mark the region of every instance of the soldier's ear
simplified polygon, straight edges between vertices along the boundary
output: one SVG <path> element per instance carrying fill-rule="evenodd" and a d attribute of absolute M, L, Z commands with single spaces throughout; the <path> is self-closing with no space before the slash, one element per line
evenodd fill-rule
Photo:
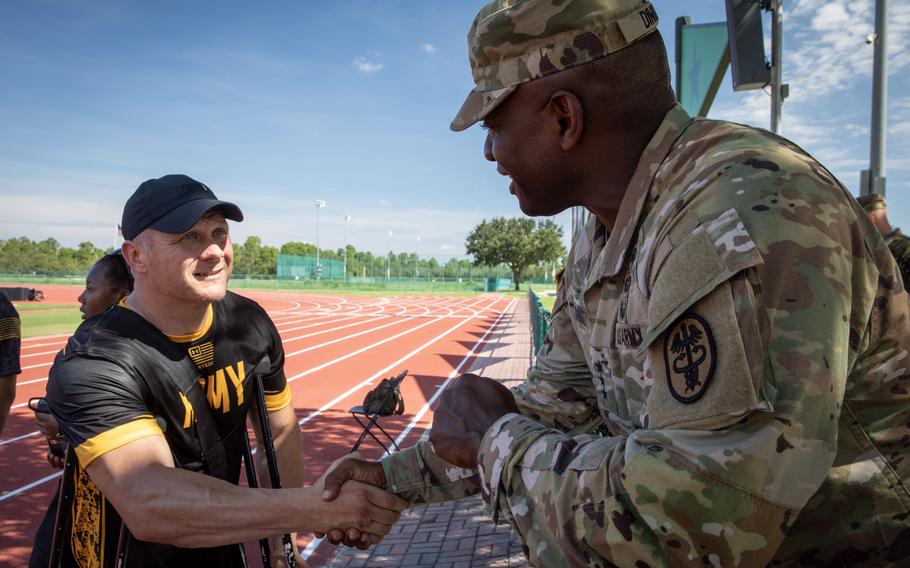
<path fill-rule="evenodd" d="M 575 94 L 567 90 L 560 90 L 555 92 L 550 96 L 546 110 L 551 124 L 559 138 L 560 147 L 565 151 L 573 149 L 579 142 L 584 130 L 584 114 L 581 102 Z"/>

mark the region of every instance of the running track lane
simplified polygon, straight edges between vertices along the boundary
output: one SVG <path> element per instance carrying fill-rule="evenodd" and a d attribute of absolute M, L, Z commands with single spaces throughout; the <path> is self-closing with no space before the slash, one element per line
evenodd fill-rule
<path fill-rule="evenodd" d="M 311 484 L 334 459 L 346 453 L 360 431 L 346 410 L 360 403 L 366 391 L 381 379 L 408 367 L 409 373 L 402 386 L 406 407 L 404 416 L 384 418 L 382 424 L 393 436 L 406 435 L 403 447 L 412 444 L 431 419 L 431 411 L 418 414 L 456 368 L 468 369 L 473 356 L 470 351 L 483 343 L 486 334 L 513 303 L 506 297 L 490 295 L 466 297 L 351 297 L 270 292 L 244 292 L 265 307 L 279 328 L 288 356 L 286 368 L 303 434 L 307 463 L 306 480 Z M 43 394 L 49 364 L 66 337 L 26 339 L 22 354 L 45 352 L 51 353 L 28 358 L 29 364 L 48 364 L 25 371 L 19 378 L 20 385 L 7 428 L 0 440 L 0 551 L 0 565 L 24 565 L 29 553 L 33 535 L 58 480 L 44 460 L 44 442 L 35 432 L 32 416 L 24 404 L 29 397 Z M 316 566 L 330 555 L 332 546 L 310 547 Z M 362 448 L 367 457 L 379 457 L 382 449 L 369 439 Z M 302 534 L 299 540 L 302 549 L 312 538 Z M 71 286 L 74 297 L 80 288 Z"/>

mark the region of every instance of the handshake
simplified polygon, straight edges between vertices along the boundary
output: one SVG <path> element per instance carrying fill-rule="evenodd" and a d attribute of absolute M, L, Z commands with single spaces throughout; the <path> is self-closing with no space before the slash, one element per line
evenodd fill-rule
<path fill-rule="evenodd" d="M 365 460 L 359 452 L 353 452 L 335 461 L 313 486 L 316 491 L 321 491 L 323 506 L 318 508 L 326 518 L 319 524 L 325 528 L 316 530 L 316 537 L 327 538 L 328 542 L 364 549 L 381 541 L 398 519 L 402 510 L 408 506 L 407 502 L 385 491 L 386 478 L 380 463 Z"/>
<path fill-rule="evenodd" d="M 386 491 L 387 480 L 381 463 L 364 460 L 360 454 L 355 452 L 336 461 L 313 487 L 322 492 L 324 503 L 330 510 L 334 504 L 341 510 L 357 511 L 359 516 L 348 522 L 341 514 L 332 518 L 326 529 L 317 532 L 317 536 L 325 536 L 330 542 L 358 548 L 365 548 L 380 541 L 400 516 L 400 511 L 407 506 L 406 502 Z M 436 408 L 430 438 L 436 456 L 448 463 L 467 469 L 476 469 L 478 452 L 485 433 L 503 415 L 519 411 L 511 392 L 497 381 L 467 373 L 459 377 L 444 391 Z"/>

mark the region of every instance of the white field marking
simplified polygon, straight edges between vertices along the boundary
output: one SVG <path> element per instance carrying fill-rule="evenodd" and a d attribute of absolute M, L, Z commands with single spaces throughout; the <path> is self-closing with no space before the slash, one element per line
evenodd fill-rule
<path fill-rule="evenodd" d="M 372 383 L 375 379 L 380 377 L 423 350 L 467 323 L 470 319 L 465 319 L 394 362 L 348 390 L 298 421 L 300 425 L 318 416 L 355 392 Z M 399 337 L 407 332 L 389 338 L 383 341 L 367 347 L 315 368 L 303 372 L 288 379 L 290 382 L 342 360 L 376 346 Z M 420 325 L 407 331 L 412 331 L 441 320 L 441 318 Z"/>
<path fill-rule="evenodd" d="M 448 376 L 444 383 L 438 387 L 435 394 L 430 398 L 413 418 L 407 426 L 395 440 L 395 445 L 400 445 L 409 433 L 422 418 L 459 372 L 464 364 L 471 358 L 476 350 L 486 339 L 489 334 L 496 328 L 503 317 L 513 306 L 518 299 L 513 298 L 504 311 L 500 313 L 496 320 L 492 324 Z M 389 454 L 387 449 L 385 455 Z"/>
<path fill-rule="evenodd" d="M 286 357 L 293 356 L 338 343 L 360 336 L 402 323 L 402 320 L 398 319 L 380 326 L 366 328 L 368 329 L 355 333 L 346 335 L 342 337 L 295 351 L 286 355 Z M 320 335 L 336 329 L 340 329 L 357 325 L 363 322 L 357 322 L 357 324 L 346 325 L 333 329 L 309 334 L 288 340 L 288 342 L 316 335 Z"/>
<path fill-rule="evenodd" d="M 461 316 L 451 315 L 452 308 L 442 308 L 451 313 L 449 315 L 437 316 L 416 316 L 380 315 L 372 316 L 383 319 L 388 317 L 405 318 L 418 318 L 422 317 L 433 318 L 433 321 L 438 321 L 445 318 L 462 319 L 469 319 L 476 317 L 485 312 L 498 313 L 489 306 L 477 310 L 471 307 L 480 301 L 479 300 L 468 306 L 457 307 L 457 311 L 468 310 L 474 313 L 471 315 L 465 315 Z M 353 337 L 388 327 L 402 321 L 400 318 L 396 320 L 381 326 L 368 329 L 357 334 L 351 335 L 316 346 L 291 353 L 285 356 L 293 356 L 316 348 L 325 346 L 342 341 L 347 338 Z M 357 324 L 350 324 L 340 327 L 288 339 L 282 340 L 282 344 L 287 344 L 292 341 L 352 326 Z M 17 382 L 17 386 L 22 385 L 34 384 L 47 381 L 49 377 L 43 377 L 26 381 Z M 27 402 L 13 405 L 11 409 L 21 408 L 27 405 Z M 53 363 L 47 363 L 34 366 L 48 366 Z M 429 324 L 423 324 L 416 329 Z"/>
<path fill-rule="evenodd" d="M 292 324 L 309 319 L 314 320 L 320 318 L 328 320 L 331 316 L 323 315 L 309 315 L 304 312 L 295 312 L 291 314 L 286 314 L 279 319 L 270 315 L 269 316 L 278 328 L 284 325 Z"/>
<path fill-rule="evenodd" d="M 52 362 L 46 362 L 48 363 L 43 363 L 26 366 L 22 366 L 21 369 L 23 371 L 36 368 L 48 366 L 52 365 Z M 16 383 L 19 384 L 26 384 L 24 383 Z"/>
<path fill-rule="evenodd" d="M 287 354 L 286 358 L 295 355 L 342 341 L 348 338 L 354 337 L 401 323 L 403 321 L 398 319 L 387 324 L 376 327 L 372 327 L 364 331 L 308 348 L 302 350 Z M 293 341 L 342 329 L 370 322 L 360 321 L 353 324 L 349 324 L 300 336 L 282 340 L 282 344 L 285 345 Z M 49 377 L 43 377 L 26 381 L 17 382 L 17 386 L 46 382 Z M 27 402 L 12 405 L 11 409 L 20 408 L 27 405 Z M 47 367 L 53 363 L 46 363 Z"/>
<path fill-rule="evenodd" d="M 329 320 L 307 325 L 300 326 L 279 330 L 283 333 L 287 333 L 293 331 L 297 331 L 314 327 L 317 327 L 348 320 L 359 317 L 361 318 L 364 316 L 342 316 Z M 362 319 L 348 325 L 351 326 L 366 323 L 368 320 Z M 325 331 L 333 331 L 341 328 L 334 328 L 330 330 Z M 319 334 L 323 332 L 315 332 Z"/>
<path fill-rule="evenodd" d="M 48 377 L 45 377 L 41 378 L 35 379 L 19 382 L 17 382 L 17 386 L 21 386 L 25 385 L 38 383 L 47 381 Z M 47 364 L 50 365 L 50 363 Z"/>
<path fill-rule="evenodd" d="M 465 318 L 454 326 L 377 373 L 371 377 L 297 422 L 301 425 L 334 406 L 334 404 L 341 401 L 397 366 L 402 362 L 415 355 L 420 351 L 466 324 L 472 318 Z M 298 374 L 288 379 L 288 383 L 368 350 L 443 319 L 439 317 L 386 339 Z M 0 497 L 0 502 L 58 477 L 59 472 L 11 491 Z M 479 314 L 491 310 L 491 306 L 500 298 L 496 298 L 487 306 L 475 311 Z M 464 308 L 471 309 L 486 298 L 479 298 Z M 12 406 L 12 408 L 26 406 L 28 402 Z"/>
<path fill-rule="evenodd" d="M 58 349 L 59 350 L 40 352 L 36 353 L 32 353 L 24 355 L 20 355 L 20 359 L 24 359 L 24 358 L 40 356 L 52 354 L 56 354 L 60 350 Z"/>
<path fill-rule="evenodd" d="M 0 496 L 0 503 L 25 492 L 46 482 L 57 478 L 61 476 L 63 472 L 59 471 L 28 484 L 12 490 Z"/>
<path fill-rule="evenodd" d="M 9 440 L 0 441 L 0 446 L 2 446 L 10 443 L 40 434 L 40 431 L 37 430 L 32 432 L 8 439 Z"/>
<path fill-rule="evenodd" d="M 485 340 L 487 336 L 499 323 L 501 319 L 511 308 L 517 300 L 513 298 L 506 308 L 501 312 L 496 320 L 476 343 L 430 400 L 425 405 L 396 440 L 396 445 L 401 443 L 409 432 L 426 412 L 430 406 L 447 386 L 465 363 L 472 356 L 474 352 Z M 408 358 L 427 347 L 434 342 L 455 330 L 468 320 L 464 321 L 449 330 L 381 371 L 356 387 L 361 388 L 398 365 Z M 344 397 L 357 389 L 355 388 L 324 406 L 317 411 L 300 420 L 297 424 L 301 425 L 333 406 L 335 402 L 339 402 Z M 306 560 L 316 551 L 323 541 L 323 538 L 313 538 L 301 553 L 302 558 Z M 387 449 L 386 456 L 389 453 Z"/>
<path fill-rule="evenodd" d="M 21 348 L 23 350 L 28 349 L 32 349 L 48 347 L 61 347 L 67 344 L 65 340 L 49 343 L 43 343 L 28 345 L 24 345 L 25 340 L 23 338 Z M 67 339 L 70 336 L 66 336 Z"/>
<path fill-rule="evenodd" d="M 39 336 L 22 339 L 22 342 L 41 341 L 51 339 L 63 338 L 67 338 L 72 334 L 57 334 L 55 335 Z"/>

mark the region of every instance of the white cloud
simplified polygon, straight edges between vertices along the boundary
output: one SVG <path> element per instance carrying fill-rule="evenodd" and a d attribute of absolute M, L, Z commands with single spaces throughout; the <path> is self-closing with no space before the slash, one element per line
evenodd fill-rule
<path fill-rule="evenodd" d="M 429 54 L 434 54 L 437 50 L 435 46 L 431 44 L 427 43 L 423 43 L 422 42 L 421 47 L 423 51 Z"/>
<path fill-rule="evenodd" d="M 812 19 L 812 28 L 823 32 L 832 30 L 836 30 L 849 22 L 850 17 L 843 5 L 834 3 L 821 6 Z"/>
<path fill-rule="evenodd" d="M 354 58 L 353 65 L 361 72 L 367 74 L 373 74 L 377 73 L 383 69 L 384 65 L 383 63 L 375 63 L 370 61 L 365 57 L 360 57 Z"/>

